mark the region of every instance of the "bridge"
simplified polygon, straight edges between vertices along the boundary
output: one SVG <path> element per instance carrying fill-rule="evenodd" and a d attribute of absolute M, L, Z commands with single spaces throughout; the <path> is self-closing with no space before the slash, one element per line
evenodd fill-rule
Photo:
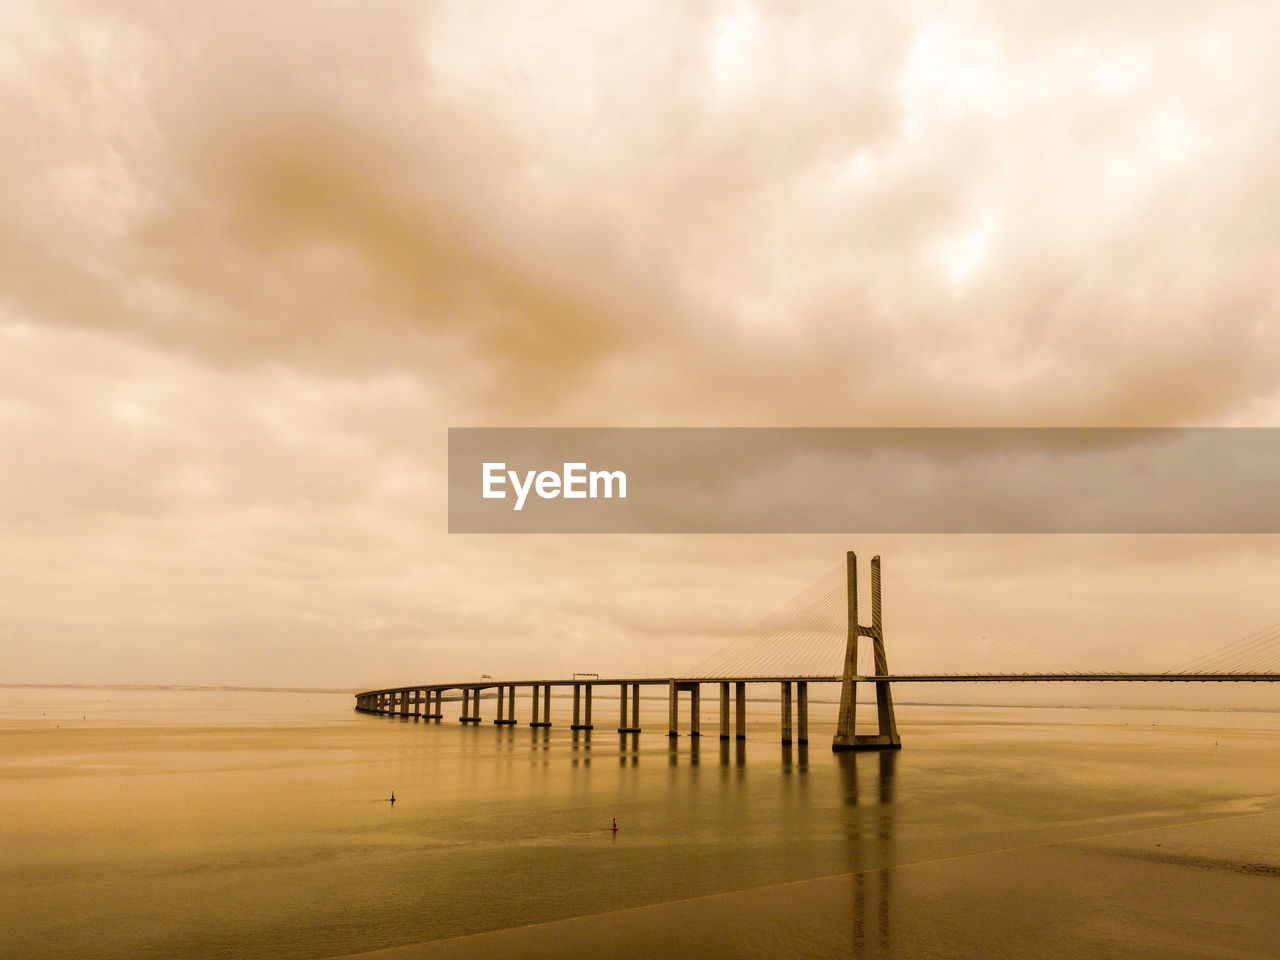
<path fill-rule="evenodd" d="M 688 675 L 677 677 L 599 677 L 593 674 L 576 674 L 570 679 L 505 679 L 423 684 L 366 691 L 356 695 L 357 712 L 441 722 L 446 693 L 461 695 L 460 723 L 481 724 L 481 699 L 496 700 L 495 726 L 516 725 L 516 690 L 528 690 L 531 728 L 551 728 L 551 688 L 572 688 L 572 731 L 593 731 L 593 691 L 618 687 L 618 734 L 640 734 L 640 687 L 666 687 L 668 702 L 668 737 L 681 737 L 680 708 L 683 693 L 688 695 L 688 737 L 701 737 L 701 693 L 704 685 L 719 685 L 719 739 L 746 740 L 746 689 L 748 684 L 778 684 L 782 744 L 809 743 L 808 701 L 810 683 L 841 683 L 841 699 L 832 749 L 836 751 L 900 749 L 891 685 L 904 683 L 1149 682 L 1280 682 L 1280 672 L 1211 668 L 1221 664 L 1254 666 L 1265 662 L 1269 644 L 1280 636 L 1280 626 L 1246 637 L 1214 655 L 1198 658 L 1179 670 L 1164 672 L 1078 672 L 892 673 L 888 668 L 882 618 L 880 557 L 871 558 L 871 624 L 861 624 L 858 608 L 858 562 L 853 551 L 846 556 L 843 596 L 845 633 L 842 673 L 796 672 L 777 669 L 784 661 L 761 652 L 769 646 L 756 637 L 718 652 Z M 813 613 L 812 587 L 765 621 L 801 622 L 807 626 L 768 633 L 765 639 L 775 645 L 805 635 L 822 616 Z M 873 684 L 877 732 L 856 734 L 857 685 Z M 752 672 L 735 673 L 733 666 L 753 667 Z M 859 669 L 860 660 L 872 666 L 870 674 Z M 799 604 L 805 610 L 798 618 L 792 608 Z"/>

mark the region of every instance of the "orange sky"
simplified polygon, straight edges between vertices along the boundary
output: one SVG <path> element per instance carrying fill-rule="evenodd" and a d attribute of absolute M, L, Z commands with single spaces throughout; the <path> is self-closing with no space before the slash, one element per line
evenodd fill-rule
<path fill-rule="evenodd" d="M 1278 114 L 1280 11 L 1255 3 L 570 5 L 429 3 L 119 4 L 85 1 L 0 8 L 0 451 L 1 682 L 153 682 L 371 686 L 517 669 L 680 672 L 856 550 L 936 588 L 1048 630 L 1047 664 L 1170 666 L 1280 619 L 1275 537 L 451 537 L 445 533 L 445 431 L 449 425 L 1280 425 Z"/>

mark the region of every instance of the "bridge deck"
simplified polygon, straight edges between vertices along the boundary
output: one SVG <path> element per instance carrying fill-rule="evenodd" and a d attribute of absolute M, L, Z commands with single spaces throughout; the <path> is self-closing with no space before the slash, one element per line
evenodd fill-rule
<path fill-rule="evenodd" d="M 855 682 L 933 683 L 944 682 L 1280 682 L 1280 673 L 1143 673 L 1121 672 L 1067 673 L 1044 673 L 934 674 L 861 675 L 853 678 Z M 418 690 L 479 690 L 512 686 L 519 687 L 623 686 L 667 686 L 674 680 L 677 684 L 750 683 L 788 682 L 839 683 L 842 678 L 837 675 L 779 675 L 775 676 L 639 677 L 576 679 L 491 679 L 445 683 L 415 684 L 364 691 L 358 696 L 366 696 Z"/>

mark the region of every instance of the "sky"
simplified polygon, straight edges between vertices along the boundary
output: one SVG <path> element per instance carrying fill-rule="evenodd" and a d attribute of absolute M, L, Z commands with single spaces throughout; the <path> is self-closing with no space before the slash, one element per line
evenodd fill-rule
<path fill-rule="evenodd" d="M 1274 536 L 476 536 L 447 534 L 447 428 L 470 426 L 1280 426 L 1280 185 L 1279 8 L 1253 2 L 501 4 L 364 2 L 129 4 L 71 0 L 0 6 L 0 583 L 0 682 L 228 684 L 359 688 L 477 678 L 482 673 L 678 673 L 724 646 L 854 551 L 885 557 L 886 627 L 913 666 L 965 670 L 973 640 L 939 607 L 895 597 L 895 580 L 1001 619 L 1036 667 L 1165 669 L 1280 621 L 1280 545 Z"/>

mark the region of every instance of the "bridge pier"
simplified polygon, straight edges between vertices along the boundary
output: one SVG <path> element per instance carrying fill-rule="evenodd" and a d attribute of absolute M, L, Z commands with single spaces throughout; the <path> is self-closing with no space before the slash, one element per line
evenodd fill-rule
<path fill-rule="evenodd" d="M 730 725 L 730 711 L 729 707 L 730 699 L 730 684 L 726 680 L 719 683 L 720 689 L 720 740 L 731 740 Z"/>
<path fill-rule="evenodd" d="M 790 681 L 783 681 L 781 685 L 781 743 L 787 745 L 792 744 L 792 689 Z"/>
<path fill-rule="evenodd" d="M 691 699 L 690 737 L 700 737 L 700 690 L 701 684 L 697 682 L 681 682 L 671 678 L 669 682 L 669 738 L 675 738 L 679 736 L 679 694 L 683 691 L 689 691 Z"/>
<path fill-rule="evenodd" d="M 851 550 L 847 555 L 847 583 L 848 631 L 837 732 L 833 738 L 832 749 L 836 751 L 868 749 L 896 749 L 901 747 L 888 681 L 874 680 L 877 711 L 878 730 L 876 734 L 856 734 L 857 649 L 860 638 L 865 636 L 872 640 L 875 676 L 888 676 L 883 636 L 881 605 L 881 581 L 880 556 L 871 559 L 872 623 L 870 627 L 859 624 L 858 609 L 856 556 Z"/>
<path fill-rule="evenodd" d="M 740 681 L 735 683 L 736 709 L 736 740 L 746 740 L 746 683 Z"/>
<path fill-rule="evenodd" d="M 538 717 L 539 686 L 535 683 L 532 687 L 533 702 L 532 719 L 530 726 L 536 728 L 546 728 L 551 726 L 550 717 L 550 692 L 551 688 L 548 683 L 541 686 L 543 703 L 541 721 Z"/>
<path fill-rule="evenodd" d="M 434 710 L 428 714 L 428 718 L 433 720 L 438 721 L 443 719 L 442 705 L 443 693 L 442 689 L 436 688 L 432 693 Z"/>
<path fill-rule="evenodd" d="M 475 687 L 468 690 L 464 687 L 464 700 L 463 715 L 459 720 L 464 723 L 480 723 L 482 720 L 480 713 L 480 705 L 481 687 Z M 467 704 L 470 700 L 470 713 L 467 712 Z"/>
<path fill-rule="evenodd" d="M 808 744 L 808 681 L 797 681 L 797 716 L 798 726 L 796 739 L 799 744 Z"/>
<path fill-rule="evenodd" d="M 672 679 L 669 682 L 669 737 L 673 738 L 679 736 L 678 729 L 678 686 L 676 680 Z"/>
<path fill-rule="evenodd" d="M 507 693 L 515 688 L 500 684 L 497 687 L 497 715 L 493 723 L 498 726 L 511 725 L 515 724 L 514 696 L 508 697 Z"/>
<path fill-rule="evenodd" d="M 591 691 L 592 687 L 591 683 L 583 684 L 574 683 L 573 688 L 573 718 L 571 730 L 588 730 L 592 729 L 590 714 L 591 710 Z M 585 721 L 584 722 L 582 708 L 585 698 Z M 585 697 L 582 689 L 585 685 Z"/>
<path fill-rule="evenodd" d="M 516 700 L 515 694 L 516 688 L 514 684 L 505 686 L 505 692 L 507 703 L 505 715 L 498 723 L 505 725 L 514 725 L 517 723 L 515 706 Z M 504 695 L 504 688 L 501 684 L 498 688 L 499 705 L 501 705 Z"/>
<path fill-rule="evenodd" d="M 639 714 L 639 683 L 631 684 L 632 704 L 630 722 L 628 722 L 628 684 L 620 684 L 620 719 L 618 733 L 640 733 Z"/>

